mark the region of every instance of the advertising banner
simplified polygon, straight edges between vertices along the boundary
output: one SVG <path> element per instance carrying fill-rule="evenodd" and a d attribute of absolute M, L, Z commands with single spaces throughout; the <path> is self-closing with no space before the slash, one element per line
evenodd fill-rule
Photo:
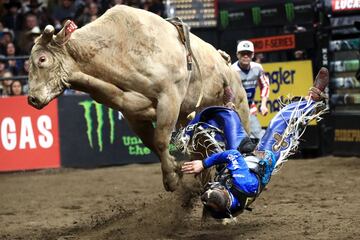
<path fill-rule="evenodd" d="M 269 36 L 270 37 L 259 38 L 255 38 L 249 39 L 250 41 L 254 43 L 255 52 L 267 52 L 284 50 L 293 49 L 295 48 L 295 35 L 293 34 L 289 34 L 289 35 Z"/>
<path fill-rule="evenodd" d="M 333 113 L 333 117 L 335 125 L 334 135 L 333 154 L 336 155 L 343 155 L 350 156 L 355 155 L 360 156 L 360 124 L 359 126 L 360 118 L 360 114 L 344 113 Z"/>
<path fill-rule="evenodd" d="M 356 11 L 360 11 L 360 1 L 358 0 L 331 0 L 331 6 L 332 12 L 343 12 Z"/>
<path fill-rule="evenodd" d="M 0 133 L 1 137 L 0 146 L 0 171 L 11 171 L 33 169 L 52 168 L 56 168 L 60 167 L 58 128 L 57 101 L 55 100 L 43 109 L 38 110 L 28 105 L 26 96 L 16 97 L 0 98 Z"/>
<path fill-rule="evenodd" d="M 158 162 L 159 160 L 155 154 L 150 151 L 150 149 L 144 146 L 141 140 L 131 129 L 121 113 L 96 102 L 86 95 L 81 96 L 63 96 L 59 98 L 59 116 L 60 128 L 61 150 L 61 161 L 63 167 L 92 167 L 133 163 Z M 175 148 L 170 148 L 172 153 Z"/>
<path fill-rule="evenodd" d="M 269 110 L 269 115 L 268 113 L 265 117 L 258 113 L 258 117 L 262 127 L 267 127 L 270 121 L 281 108 L 281 103 L 288 103 L 289 97 L 300 96 L 307 96 L 309 88 L 313 85 L 313 77 L 312 62 L 307 60 L 308 61 L 299 61 L 283 62 L 262 64 L 266 75 L 268 76 L 270 84 L 270 94 L 269 98 L 267 102 L 267 106 Z M 255 97 L 255 101 L 259 110 L 261 102 L 260 92 L 257 88 Z"/>
<path fill-rule="evenodd" d="M 308 0 L 284 1 L 239 1 L 235 0 L 233 1 L 218 1 L 219 15 L 220 25 L 222 29 L 233 28 L 241 28 L 261 26 L 281 26 L 289 24 L 305 24 L 312 23 L 314 16 L 314 1 Z"/>

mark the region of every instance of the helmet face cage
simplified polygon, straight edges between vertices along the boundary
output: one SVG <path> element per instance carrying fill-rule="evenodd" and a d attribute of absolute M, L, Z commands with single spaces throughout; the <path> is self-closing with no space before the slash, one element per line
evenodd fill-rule
<path fill-rule="evenodd" d="M 221 183 L 215 182 L 210 185 L 210 187 L 202 194 L 201 199 L 204 206 L 211 214 L 214 218 L 223 218 L 230 217 L 231 215 L 230 209 L 231 203 L 231 199 L 229 194 L 225 187 L 220 184 Z"/>

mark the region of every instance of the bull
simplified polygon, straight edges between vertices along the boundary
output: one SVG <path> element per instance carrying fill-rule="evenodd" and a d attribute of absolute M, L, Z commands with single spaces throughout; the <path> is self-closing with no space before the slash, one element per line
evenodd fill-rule
<path fill-rule="evenodd" d="M 47 105 L 50 101 L 62 94 L 65 89 L 69 88 L 86 92 L 96 101 L 123 113 L 133 131 L 140 137 L 145 146 L 149 147 L 160 159 L 164 186 L 167 191 L 173 191 L 177 188 L 179 180 L 179 167 L 174 158 L 168 151 L 172 132 L 176 126 L 183 124 L 187 121 L 186 117 L 195 110 L 200 110 L 204 107 L 212 105 L 221 105 L 224 93 L 224 83 L 228 83 L 235 95 L 234 103 L 244 123 L 248 127 L 248 109 L 245 91 L 241 85 L 239 77 L 228 65 L 221 54 L 212 46 L 190 33 L 189 38 L 191 45 L 192 57 L 198 64 L 189 72 L 188 67 L 188 50 L 180 38 L 178 29 L 172 24 L 155 14 L 123 5 L 117 5 L 109 10 L 96 20 L 74 31 L 68 31 L 72 21 L 67 21 L 59 32 L 55 34 L 54 26 L 48 25 L 36 40 L 30 54 L 29 85 L 28 103 L 36 108 L 40 109 Z"/>

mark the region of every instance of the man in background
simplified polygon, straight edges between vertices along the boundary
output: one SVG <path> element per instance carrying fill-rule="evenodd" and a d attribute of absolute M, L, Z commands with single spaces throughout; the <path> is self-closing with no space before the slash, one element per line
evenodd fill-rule
<path fill-rule="evenodd" d="M 239 42 L 237 46 L 237 56 L 238 60 L 232 65 L 233 69 L 239 73 L 241 78 L 242 84 L 246 91 L 249 105 L 250 113 L 250 137 L 257 139 L 261 139 L 265 132 L 262 128 L 257 118 L 257 114 L 258 110 L 256 105 L 254 101 L 255 94 L 257 86 L 259 85 L 261 93 L 260 94 L 261 98 L 260 113 L 264 116 L 268 113 L 268 109 L 266 105 L 269 94 L 269 79 L 265 74 L 262 66 L 258 63 L 251 61 L 254 56 L 254 44 L 250 41 L 245 40 Z"/>

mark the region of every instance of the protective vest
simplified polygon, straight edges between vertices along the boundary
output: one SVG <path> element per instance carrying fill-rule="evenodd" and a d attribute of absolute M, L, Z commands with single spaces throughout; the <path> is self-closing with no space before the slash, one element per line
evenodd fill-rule
<path fill-rule="evenodd" d="M 266 76 L 262 67 L 261 64 L 256 63 L 254 62 L 250 62 L 250 68 L 247 72 L 242 70 L 239 66 L 239 62 L 237 60 L 232 66 L 233 69 L 240 74 L 240 76 L 242 83 L 243 87 L 244 87 L 247 94 L 247 99 L 250 106 L 254 101 L 255 93 L 257 85 L 259 85 L 261 92 L 260 94 L 261 98 L 264 97 L 269 97 L 269 80 L 267 76 Z"/>

